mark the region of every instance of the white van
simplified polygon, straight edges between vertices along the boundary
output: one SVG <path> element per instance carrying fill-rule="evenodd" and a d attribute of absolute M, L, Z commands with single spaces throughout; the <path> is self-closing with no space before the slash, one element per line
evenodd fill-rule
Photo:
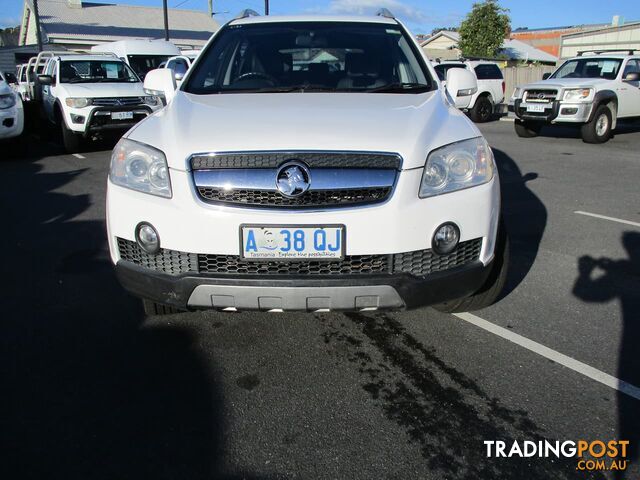
<path fill-rule="evenodd" d="M 132 68 L 139 77 L 143 79 L 149 71 L 157 68 L 170 57 L 177 56 L 181 54 L 180 50 L 172 42 L 161 40 L 122 40 L 98 45 L 91 47 L 91 52 L 108 52 L 113 53 L 120 58 Z"/>

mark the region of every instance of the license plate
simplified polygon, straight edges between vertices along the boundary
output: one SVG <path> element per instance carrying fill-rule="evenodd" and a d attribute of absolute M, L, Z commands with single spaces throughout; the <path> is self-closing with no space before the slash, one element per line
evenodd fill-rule
<path fill-rule="evenodd" d="M 527 105 L 527 108 L 526 108 L 528 112 L 544 112 L 545 110 L 545 106 L 543 105 Z"/>
<path fill-rule="evenodd" d="M 246 259 L 273 260 L 303 259 L 322 260 L 343 259 L 345 248 L 345 229 L 343 225 L 333 226 L 266 226 L 246 225 L 241 227 L 241 247 L 242 257 Z"/>
<path fill-rule="evenodd" d="M 133 119 L 133 112 L 112 112 L 110 117 L 114 120 L 126 120 Z"/>

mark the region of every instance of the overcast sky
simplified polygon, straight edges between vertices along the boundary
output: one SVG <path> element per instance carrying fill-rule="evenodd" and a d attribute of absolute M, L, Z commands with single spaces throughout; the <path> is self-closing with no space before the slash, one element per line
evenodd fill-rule
<path fill-rule="evenodd" d="M 438 1 L 418 0 L 270 0 L 271 14 L 323 13 L 352 13 L 359 14 L 374 13 L 379 7 L 387 7 L 416 33 L 429 33 L 434 27 L 449 26 L 457 26 L 471 8 L 473 0 L 442 0 Z M 640 0 L 501 0 L 501 4 L 510 10 L 513 28 L 524 27 L 534 28 L 592 23 L 609 23 L 614 15 L 621 15 L 627 21 L 640 20 Z M 264 0 L 213 0 L 217 19 L 221 24 L 243 9 L 250 8 L 262 13 L 264 8 Z M 23 0 L 0 0 L 0 27 L 15 26 L 20 24 Z M 169 7 L 207 11 L 207 0 L 169 0 Z M 98 3 L 113 3 L 154 6 L 162 6 L 162 0 L 92 0 Z M 66 1 L 64 0 L 40 0 L 44 1 Z"/>

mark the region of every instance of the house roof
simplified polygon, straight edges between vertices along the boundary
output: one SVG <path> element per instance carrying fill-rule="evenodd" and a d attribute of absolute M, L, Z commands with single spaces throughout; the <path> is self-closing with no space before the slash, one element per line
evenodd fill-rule
<path fill-rule="evenodd" d="M 49 39 L 56 38 L 80 41 L 93 41 L 106 42 L 130 39 L 164 39 L 164 21 L 162 8 L 82 2 L 82 8 L 69 6 L 65 0 L 38 0 L 38 4 L 42 30 Z M 170 37 L 174 43 L 184 44 L 203 45 L 220 26 L 204 12 L 189 10 L 168 9 Z M 34 1 L 25 0 L 31 9 Z"/>
<path fill-rule="evenodd" d="M 556 62 L 558 58 L 546 52 L 536 48 L 529 44 L 515 39 L 505 39 L 501 49 L 502 53 L 511 59 L 516 60 L 547 62 Z"/>
<path fill-rule="evenodd" d="M 423 41 L 420 45 L 424 47 L 436 39 L 444 36 L 456 42 L 460 41 L 460 35 L 458 32 L 450 31 L 441 31 L 436 34 Z"/>
<path fill-rule="evenodd" d="M 505 39 L 500 52 L 505 55 L 510 59 L 515 60 L 522 60 L 548 62 L 556 62 L 558 58 L 550 54 L 521 41 L 513 39 Z M 440 32 L 421 43 L 421 47 L 428 47 L 429 43 L 439 37 L 444 36 L 456 42 L 460 41 L 460 35 L 458 32 L 444 31 Z"/>

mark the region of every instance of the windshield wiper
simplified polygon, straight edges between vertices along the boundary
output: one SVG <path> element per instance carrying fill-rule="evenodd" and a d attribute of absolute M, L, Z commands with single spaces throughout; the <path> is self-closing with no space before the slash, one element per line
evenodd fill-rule
<path fill-rule="evenodd" d="M 382 86 L 367 90 L 366 91 L 370 93 L 392 93 L 415 92 L 422 92 L 430 90 L 430 85 L 419 83 L 399 82 L 397 83 L 392 83 Z"/>

